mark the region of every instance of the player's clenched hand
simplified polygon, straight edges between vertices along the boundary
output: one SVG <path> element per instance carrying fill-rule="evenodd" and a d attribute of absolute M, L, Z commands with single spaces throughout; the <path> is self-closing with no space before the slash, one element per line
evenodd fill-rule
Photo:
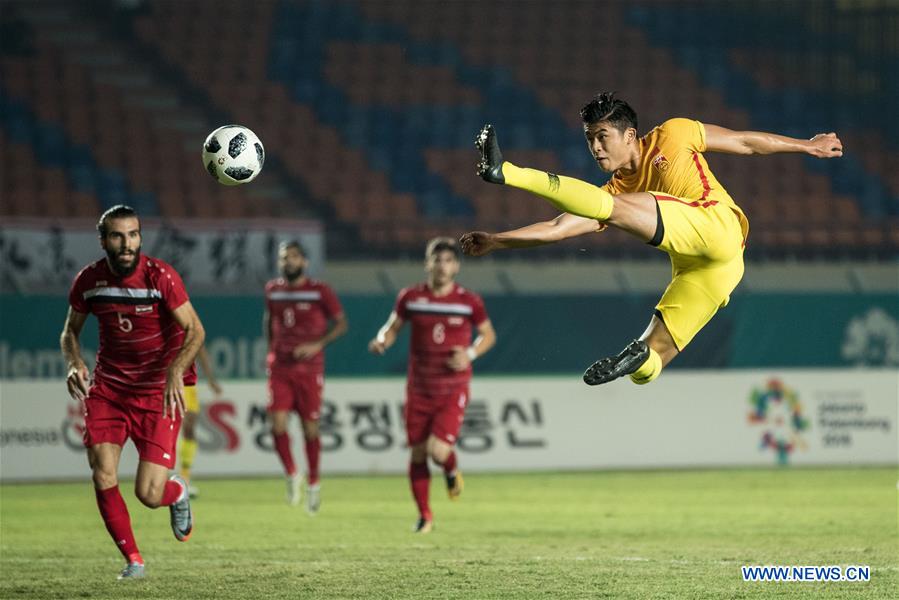
<path fill-rule="evenodd" d="M 386 351 L 386 344 L 382 341 L 380 341 L 376 338 L 370 341 L 368 345 L 368 351 L 373 354 L 380 355 L 384 355 Z"/>
<path fill-rule="evenodd" d="M 486 232 L 476 231 L 464 234 L 460 239 L 462 251 L 467 255 L 472 256 L 482 256 L 489 253 L 499 247 L 492 234 Z"/>
<path fill-rule="evenodd" d="M 447 366 L 454 371 L 458 371 L 459 372 L 467 370 L 471 362 L 466 352 L 466 348 L 462 346 L 455 346 L 451 349 L 453 353 L 447 362 Z"/>
<path fill-rule="evenodd" d="M 80 402 L 83 402 L 88 392 L 88 386 L 89 372 L 85 364 L 72 365 L 68 370 L 66 382 L 69 394 L 74 399 Z"/>
<path fill-rule="evenodd" d="M 808 153 L 815 157 L 822 158 L 840 157 L 843 154 L 842 143 L 834 132 L 824 133 L 815 135 L 810 141 L 810 145 Z"/>
<path fill-rule="evenodd" d="M 311 358 L 323 350 L 323 348 L 321 344 L 317 342 L 310 342 L 301 344 L 295 347 L 293 351 L 293 357 L 298 360 L 305 360 Z"/>
<path fill-rule="evenodd" d="M 186 411 L 184 396 L 183 374 L 169 372 L 167 376 L 164 397 L 163 415 L 175 419 L 177 415 L 183 416 Z"/>

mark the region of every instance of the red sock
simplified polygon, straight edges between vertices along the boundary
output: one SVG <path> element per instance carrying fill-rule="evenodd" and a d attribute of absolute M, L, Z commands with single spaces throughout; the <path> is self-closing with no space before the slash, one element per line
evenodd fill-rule
<path fill-rule="evenodd" d="M 430 474 L 427 462 L 419 463 L 414 463 L 410 462 L 409 469 L 409 475 L 412 493 L 421 517 L 427 520 L 432 520 L 433 517 L 429 505 Z"/>
<path fill-rule="evenodd" d="M 177 501 L 183 492 L 183 488 L 181 484 L 173 480 L 168 480 L 165 485 L 160 506 L 169 506 Z"/>
<path fill-rule="evenodd" d="M 118 485 L 104 490 L 95 490 L 98 507 L 106 527 L 116 545 L 128 562 L 138 562 L 143 563 L 134 536 L 127 507 L 120 493 Z"/>
<path fill-rule="evenodd" d="M 296 474 L 296 469 L 290 448 L 290 441 L 289 434 L 285 432 L 280 434 L 273 434 L 276 451 L 279 456 L 285 471 L 288 476 L 292 476 Z"/>
<path fill-rule="evenodd" d="M 321 445 L 320 438 L 317 437 L 313 439 L 305 441 L 305 449 L 308 465 L 308 484 L 313 485 L 317 484 L 319 480 L 319 471 L 320 451 Z"/>
<path fill-rule="evenodd" d="M 456 453 L 452 450 L 447 458 L 442 464 L 443 469 L 445 474 L 449 475 L 455 470 L 457 465 Z"/>

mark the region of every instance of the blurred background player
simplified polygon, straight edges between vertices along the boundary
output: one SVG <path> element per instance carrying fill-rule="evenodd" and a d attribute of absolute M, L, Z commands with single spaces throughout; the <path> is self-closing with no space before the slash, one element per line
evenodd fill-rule
<path fill-rule="evenodd" d="M 269 411 L 275 448 L 287 475 L 287 500 L 290 505 L 299 504 L 301 477 L 293 461 L 287 429 L 290 411 L 296 411 L 301 421 L 308 467 L 306 508 L 310 514 L 316 514 L 320 505 L 319 462 L 320 454 L 319 421 L 324 381 L 324 348 L 348 331 L 348 322 L 337 296 L 327 284 L 306 277 L 307 259 L 306 253 L 299 241 L 286 241 L 279 246 L 278 267 L 282 277 L 269 281 L 265 287 L 266 305 L 263 326 L 269 349 L 267 360 L 270 398 Z"/>
<path fill-rule="evenodd" d="M 477 171 L 485 181 L 514 186 L 544 197 L 566 214 L 549 221 L 497 234 L 474 232 L 462 236 L 464 252 L 478 257 L 498 248 L 531 247 L 601 230 L 610 224 L 669 254 L 672 266 L 672 277 L 645 332 L 616 356 L 600 359 L 586 370 L 583 381 L 591 385 L 602 384 L 628 374 L 637 385 L 652 382 L 727 301 L 744 274 L 743 255 L 749 228 L 748 219 L 712 173 L 702 153 L 707 151 L 749 155 L 795 152 L 822 158 L 842 156 L 842 144 L 834 133 L 817 134 L 810 141 L 754 131 L 736 131 L 683 118 L 669 119 L 642 137 L 638 137 L 636 111 L 612 93 L 600 93 L 580 110 L 589 151 L 603 171 L 614 175 L 602 188 L 573 178 L 516 166 L 503 159 L 493 127 L 486 124 L 475 142 L 482 156 Z"/>
<path fill-rule="evenodd" d="M 201 408 L 196 388 L 196 376 L 191 383 L 185 377 L 185 412 L 178 447 L 178 454 L 180 461 L 179 473 L 188 485 L 190 497 L 195 498 L 199 493 L 199 489 L 191 483 L 191 470 L 197 450 L 198 444 L 196 437 L 196 425 Z M 216 377 L 207 352 L 204 345 L 197 353 L 196 361 L 200 366 L 211 390 L 216 398 L 221 397 L 222 389 Z"/>
<path fill-rule="evenodd" d="M 472 371 L 471 363 L 495 345 L 496 335 L 480 296 L 454 283 L 460 268 L 458 244 L 452 238 L 440 237 L 428 241 L 425 254 L 425 270 L 428 275 L 427 281 L 401 290 L 388 320 L 369 344 L 369 352 L 382 355 L 393 345 L 401 328 L 408 320 L 412 325 L 407 384 L 407 394 L 404 410 L 408 444 L 411 452 L 409 475 L 412 493 L 419 511 L 415 532 L 428 533 L 433 529 L 433 516 L 429 503 L 430 473 L 427 462 L 428 457 L 443 468 L 450 499 L 456 499 L 462 492 L 463 482 L 454 450 L 470 395 L 469 388 Z M 472 343 L 472 326 L 479 334 Z"/>
<path fill-rule="evenodd" d="M 128 563 L 118 578 L 144 577 L 144 563 L 134 537 L 127 507 L 119 491 L 117 475 L 122 446 L 131 437 L 139 456 L 135 487 L 136 497 L 150 509 L 169 505 L 172 529 L 177 540 L 186 541 L 191 535 L 193 523 L 186 482 L 179 476 L 167 476 L 175 462 L 177 437 L 184 411 L 184 381 L 196 383 L 194 357 L 204 341 L 204 329 L 189 300 L 180 276 L 170 265 L 141 253 L 140 223 L 134 209 L 119 204 L 106 211 L 98 221 L 99 240 L 107 256 L 87 266 L 77 274 L 69 294 L 70 305 L 60 342 L 67 369 L 67 385 L 70 395 L 83 404 L 85 419 L 84 441 L 93 478 L 99 510 L 109 533 Z M 79 337 L 89 312 L 97 317 L 99 328 L 99 349 L 92 381 L 81 353 Z"/>

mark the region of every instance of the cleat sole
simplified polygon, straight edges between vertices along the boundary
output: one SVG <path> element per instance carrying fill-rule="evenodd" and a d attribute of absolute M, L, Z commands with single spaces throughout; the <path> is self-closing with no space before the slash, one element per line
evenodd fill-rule
<path fill-rule="evenodd" d="M 600 385 L 630 374 L 637 370 L 649 357 L 649 348 L 644 341 L 634 340 L 620 353 L 614 357 L 608 357 L 598 360 L 586 370 L 583 376 L 584 382 L 589 385 Z"/>

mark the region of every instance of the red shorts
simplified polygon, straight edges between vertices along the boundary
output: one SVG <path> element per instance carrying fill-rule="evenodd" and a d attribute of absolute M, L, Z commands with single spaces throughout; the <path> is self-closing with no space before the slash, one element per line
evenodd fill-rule
<path fill-rule="evenodd" d="M 303 421 L 317 421 L 320 416 L 324 378 L 322 373 L 299 373 L 286 370 L 280 370 L 272 369 L 269 378 L 269 390 L 270 400 L 267 411 L 288 411 L 295 410 L 300 416 Z"/>
<path fill-rule="evenodd" d="M 177 415 L 175 419 L 163 415 L 161 411 L 149 410 L 129 404 L 129 398 L 111 390 L 101 384 L 92 386 L 85 401 L 85 430 L 83 438 L 86 448 L 102 443 L 112 443 L 122 447 L 128 438 L 132 440 L 138 452 L 140 460 L 160 465 L 170 469 L 174 467 L 176 459 L 176 444 L 181 424 L 181 416 Z"/>
<path fill-rule="evenodd" d="M 465 386 L 450 394 L 433 397 L 421 395 L 407 389 L 407 398 L 404 407 L 404 415 L 408 445 L 413 446 L 423 443 L 432 435 L 444 442 L 451 445 L 455 444 L 463 421 L 465 409 L 469 401 L 469 387 Z"/>

